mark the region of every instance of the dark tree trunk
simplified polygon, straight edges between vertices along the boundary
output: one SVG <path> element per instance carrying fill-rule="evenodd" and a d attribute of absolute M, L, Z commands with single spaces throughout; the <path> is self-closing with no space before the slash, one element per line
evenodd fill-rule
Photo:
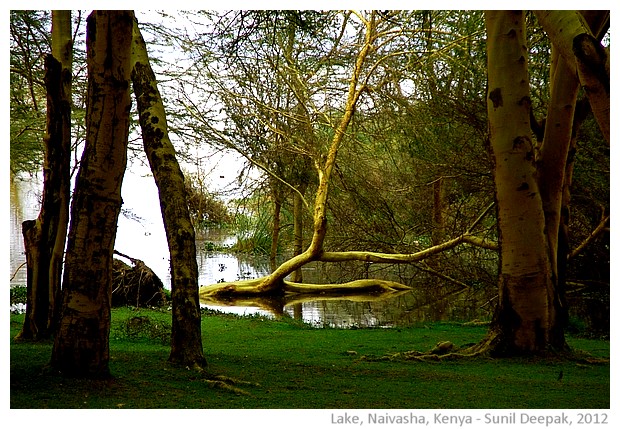
<path fill-rule="evenodd" d="M 201 330 L 201 320 L 198 290 L 198 271 L 196 255 L 195 234 L 189 212 L 183 174 L 177 161 L 174 148 L 168 136 L 166 116 L 154 73 L 150 65 L 145 43 L 140 33 L 137 22 L 134 22 L 134 31 L 132 81 L 137 102 L 144 148 L 159 191 L 160 204 L 170 253 L 172 293 L 172 329 L 170 362 L 181 365 L 203 367 L 206 363 L 203 352 Z"/>
<path fill-rule="evenodd" d="M 39 217 L 35 220 L 28 220 L 22 223 L 27 266 L 27 297 L 25 322 L 18 337 L 26 339 L 42 339 L 49 338 L 54 330 L 57 313 L 56 302 L 60 292 L 63 255 L 68 221 L 70 174 L 70 126 L 71 110 L 70 93 L 71 75 L 70 70 L 65 69 L 60 62 L 51 55 L 47 55 L 45 63 L 46 67 L 45 81 L 47 93 L 47 134 L 45 138 L 45 146 L 43 199 Z"/>
<path fill-rule="evenodd" d="M 295 193 L 293 195 L 294 200 L 293 205 L 294 229 L 293 257 L 299 255 L 303 252 L 303 218 L 304 208 L 302 198 L 306 191 L 307 186 L 305 183 L 298 186 L 299 194 Z M 303 282 L 303 277 L 301 267 L 296 270 L 293 273 L 292 281 L 297 282 Z"/>
<path fill-rule="evenodd" d="M 445 214 L 444 177 L 440 177 L 433 182 L 433 219 L 432 240 L 432 244 L 436 245 L 444 241 L 446 236 Z"/>
<path fill-rule="evenodd" d="M 273 271 L 277 268 L 277 257 L 279 240 L 280 226 L 280 219 L 282 202 L 279 190 L 277 188 L 277 184 L 275 184 L 275 188 L 273 190 L 274 202 L 274 206 L 272 228 L 272 240 L 271 244 L 269 260 L 270 264 L 270 270 Z"/>
<path fill-rule="evenodd" d="M 132 37 L 133 13 L 125 11 L 94 11 L 87 20 L 87 62 L 88 68 L 87 129 L 86 142 L 76 183 L 71 210 L 71 224 L 68 238 L 63 287 L 61 317 L 52 352 L 52 366 L 66 375 L 82 377 L 109 377 L 109 340 L 113 252 L 118 218 L 121 206 L 121 186 L 126 166 L 130 108 L 131 104 L 129 88 L 130 50 Z"/>

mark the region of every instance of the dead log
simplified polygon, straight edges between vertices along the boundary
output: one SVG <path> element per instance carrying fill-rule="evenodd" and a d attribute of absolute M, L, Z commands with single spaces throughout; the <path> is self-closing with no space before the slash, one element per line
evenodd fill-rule
<path fill-rule="evenodd" d="M 133 266 L 131 266 L 118 259 L 113 259 L 112 301 L 112 307 L 127 306 L 134 306 L 138 307 L 153 306 L 160 306 L 166 303 L 167 299 L 162 281 L 143 261 L 115 252 L 117 254 L 130 260 Z"/>

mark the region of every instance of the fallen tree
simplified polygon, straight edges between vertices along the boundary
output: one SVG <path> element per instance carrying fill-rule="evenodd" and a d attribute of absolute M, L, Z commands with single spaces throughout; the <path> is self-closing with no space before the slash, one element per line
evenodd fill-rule
<path fill-rule="evenodd" d="M 282 287 L 277 290 L 282 293 L 308 294 L 329 292 L 332 293 L 369 293 L 392 292 L 412 289 L 411 287 L 394 281 L 375 279 L 360 279 L 340 284 L 319 284 L 301 283 L 284 280 L 282 282 Z M 225 283 L 226 282 L 218 283 L 200 288 L 200 295 L 201 299 L 211 297 L 224 297 L 230 295 L 250 296 L 262 293 L 259 288 L 264 280 L 264 278 L 251 279 Z"/>
<path fill-rule="evenodd" d="M 115 254 L 130 261 L 134 265 L 131 266 L 119 259 L 113 259 L 112 287 L 112 306 L 114 307 L 130 305 L 138 307 L 162 305 L 167 299 L 164 290 L 164 285 L 160 278 L 141 260 L 128 256 L 117 251 L 114 251 Z"/>
<path fill-rule="evenodd" d="M 273 274 L 261 278 L 219 283 L 201 287 L 200 292 L 201 300 L 213 298 L 219 301 L 225 297 L 242 296 L 297 294 L 312 294 L 319 293 L 342 294 L 392 292 L 408 290 L 412 287 L 398 282 L 378 279 L 360 279 L 340 284 L 318 284 L 300 283 L 284 280 L 286 276 L 307 263 L 316 261 L 325 262 L 335 262 L 358 261 L 376 263 L 415 263 L 462 244 L 469 244 L 497 251 L 497 243 L 466 233 L 445 242 L 414 253 L 406 254 L 396 254 L 360 251 L 328 252 L 319 252 L 316 257 L 310 258 L 301 265 L 297 265 L 294 258 L 283 263 L 278 269 L 285 273 L 281 278 L 277 279 L 276 287 L 265 288 L 265 284 L 273 285 Z M 489 210 L 491 206 L 473 223 L 469 230 L 473 229 Z"/>

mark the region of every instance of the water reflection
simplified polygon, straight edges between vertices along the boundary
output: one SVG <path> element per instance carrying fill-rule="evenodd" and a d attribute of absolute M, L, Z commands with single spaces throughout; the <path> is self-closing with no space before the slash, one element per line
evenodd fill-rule
<path fill-rule="evenodd" d="M 199 270 L 199 284 L 204 285 L 208 285 L 221 282 L 229 282 L 239 280 L 255 278 L 269 274 L 269 267 L 268 260 L 264 257 L 257 257 L 250 255 L 241 255 L 223 251 L 214 251 L 209 249 L 216 248 L 216 249 L 229 248 L 236 243 L 236 238 L 230 234 L 230 232 L 223 229 L 208 229 L 197 234 L 197 259 Z"/>
<path fill-rule="evenodd" d="M 11 284 L 26 284 L 25 256 L 23 237 L 21 233 L 21 223 L 27 219 L 34 219 L 38 216 L 41 194 L 40 190 L 42 181 L 39 176 L 27 176 L 22 179 L 18 178 L 10 181 L 10 262 Z"/>
<path fill-rule="evenodd" d="M 376 294 L 361 294 L 342 296 L 330 296 L 326 294 L 305 295 L 291 294 L 277 298 L 252 297 L 238 298 L 227 298 L 221 301 L 215 301 L 209 298 L 203 298 L 203 302 L 210 308 L 218 309 L 224 307 L 233 309 L 254 308 L 272 316 L 287 315 L 316 327 L 330 327 L 339 328 L 407 326 L 423 322 L 448 321 L 459 321 L 466 322 L 478 319 L 489 319 L 492 314 L 492 306 L 488 294 L 483 291 L 476 292 L 470 289 L 455 289 L 445 286 L 438 285 L 433 287 L 421 286 L 409 291 L 387 292 Z"/>

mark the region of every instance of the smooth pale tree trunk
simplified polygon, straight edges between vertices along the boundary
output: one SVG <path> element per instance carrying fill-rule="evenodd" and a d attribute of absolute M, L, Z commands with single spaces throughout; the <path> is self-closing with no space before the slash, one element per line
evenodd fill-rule
<path fill-rule="evenodd" d="M 335 165 L 337 154 L 344 138 L 348 126 L 353 117 L 358 99 L 364 89 L 364 85 L 359 85 L 363 66 L 372 48 L 372 44 L 375 37 L 374 18 L 371 17 L 370 21 L 365 22 L 366 28 L 365 39 L 362 47 L 356 58 L 355 65 L 351 76 L 343 115 L 335 131 L 330 147 L 326 155 L 323 165 L 317 163 L 318 177 L 318 186 L 315 198 L 313 216 L 313 236 L 307 249 L 299 255 L 294 257 L 280 265 L 277 269 L 264 279 L 256 289 L 254 293 L 265 293 L 283 288 L 283 279 L 289 274 L 311 261 L 316 260 L 320 257 L 323 251 L 323 244 L 327 230 L 327 202 L 332 171 Z"/>
<path fill-rule="evenodd" d="M 575 66 L 569 61 L 554 46 L 550 79 L 551 84 L 544 136 L 537 160 L 538 182 L 542 200 L 553 276 L 556 285 L 555 292 L 556 307 L 558 314 L 552 334 L 554 344 L 561 344 L 564 340 L 564 330 L 568 321 L 568 311 L 565 293 L 565 277 L 568 253 L 568 233 L 570 189 L 576 144 L 576 135 L 583 119 L 583 113 L 576 115 L 577 99 L 580 84 Z M 587 11 L 582 15 L 586 23 L 594 34 L 599 34 L 605 26 L 607 13 L 603 11 Z"/>
<path fill-rule="evenodd" d="M 528 52 L 526 47 L 524 14 L 520 11 L 488 11 L 485 15 L 487 32 L 488 90 L 487 106 L 495 185 L 500 248 L 499 301 L 493 328 L 489 337 L 493 342 L 493 351 L 500 354 L 543 353 L 551 346 L 562 348 L 565 344 L 552 344 L 551 334 L 556 316 L 553 279 L 548 240 L 545 231 L 545 217 L 541 197 L 536 178 L 534 146 L 531 139 L 529 81 L 527 65 Z"/>
<path fill-rule="evenodd" d="M 578 71 L 579 80 L 587 95 L 593 112 L 604 138 L 610 143 L 610 76 L 609 55 L 598 40 L 594 36 L 590 26 L 597 26 L 604 25 L 605 19 L 597 19 L 601 17 L 608 17 L 609 11 L 602 11 L 593 16 L 592 12 L 584 14 L 570 10 L 556 10 L 554 11 L 536 11 L 535 14 L 554 46 L 568 63 L 571 68 Z"/>
<path fill-rule="evenodd" d="M 553 290 L 553 299 L 556 317 L 551 321 L 550 343 L 557 346 L 565 342 L 564 331 L 568 320 L 568 311 L 565 293 L 564 273 L 568 242 L 568 224 L 562 223 L 563 198 L 566 179 L 566 167 L 569 162 L 569 151 L 573 137 L 573 124 L 579 84 L 575 71 L 562 56 L 557 56 L 551 79 L 551 95 L 548 107 L 544 137 L 537 161 L 538 181 L 545 219 L 545 229 L 548 242 L 549 258 L 551 266 L 552 280 L 555 286 Z"/>
<path fill-rule="evenodd" d="M 42 204 L 38 219 L 28 220 L 22 224 L 27 266 L 27 299 L 24 325 L 18 337 L 25 339 L 40 339 L 47 338 L 53 333 L 58 316 L 58 312 L 61 288 L 61 275 L 69 215 L 71 136 L 71 97 L 72 65 L 71 11 L 52 11 L 52 54 L 46 57 L 46 71 L 45 82 L 47 94 L 47 128 L 45 137 L 44 178 Z"/>
<path fill-rule="evenodd" d="M 63 298 L 60 321 L 52 352 L 52 367 L 67 375 L 85 377 L 109 377 L 109 340 L 113 252 L 118 218 L 122 202 L 121 186 L 126 166 L 130 107 L 130 80 L 133 13 L 126 11 L 95 11 L 87 18 L 87 48 L 88 86 L 86 120 L 86 141 L 71 206 L 71 223 L 68 238 L 63 285 Z"/>
<path fill-rule="evenodd" d="M 557 256 L 556 252 L 558 239 L 562 201 L 562 195 L 565 178 L 565 171 L 572 134 L 572 127 L 579 85 L 575 71 L 562 56 L 557 56 L 556 65 L 552 68 L 553 72 L 551 79 L 551 96 L 548 107 L 544 137 L 537 160 L 538 180 L 544 211 L 553 273 L 557 275 Z"/>
<path fill-rule="evenodd" d="M 202 345 L 200 309 L 198 291 L 198 271 L 196 255 L 195 232 L 189 212 L 183 174 L 177 161 L 175 150 L 168 136 L 166 115 L 153 70 L 150 65 L 145 43 L 140 32 L 136 21 L 133 26 L 134 38 L 132 57 L 133 63 L 131 76 L 137 103 L 144 148 L 159 191 L 160 204 L 170 253 L 172 305 L 172 330 L 170 362 L 184 366 L 199 367 L 206 365 Z"/>

